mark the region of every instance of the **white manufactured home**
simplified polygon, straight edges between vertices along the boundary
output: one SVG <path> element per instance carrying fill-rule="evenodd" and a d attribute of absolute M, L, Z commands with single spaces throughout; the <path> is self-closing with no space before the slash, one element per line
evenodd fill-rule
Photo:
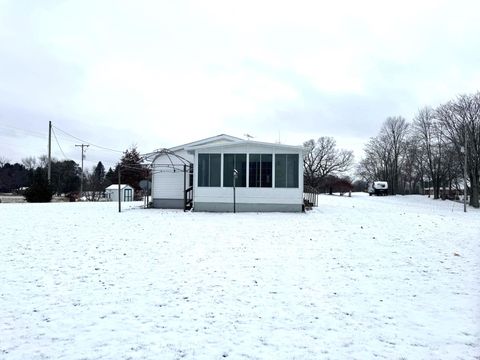
<path fill-rule="evenodd" d="M 153 206 L 157 208 L 169 208 L 188 209 L 192 207 L 196 211 L 228 212 L 265 211 L 300 212 L 303 205 L 303 147 L 244 140 L 228 135 L 220 135 L 172 148 L 160 150 L 151 154 L 152 164 L 152 196 Z"/>

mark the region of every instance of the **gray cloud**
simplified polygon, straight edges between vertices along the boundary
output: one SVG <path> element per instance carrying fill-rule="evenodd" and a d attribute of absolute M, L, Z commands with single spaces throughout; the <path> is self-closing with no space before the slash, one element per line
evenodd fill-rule
<path fill-rule="evenodd" d="M 242 136 L 245 132 L 253 133 L 259 140 L 274 141 L 279 137 L 295 144 L 324 135 L 335 136 L 344 147 L 352 146 L 360 155 L 361 144 L 376 134 L 386 116 L 401 115 L 410 119 L 420 107 L 439 104 L 461 93 L 477 91 L 480 80 L 480 50 L 475 45 L 480 26 L 476 18 L 480 5 L 472 1 L 408 1 L 394 5 L 371 1 L 345 6 L 334 3 L 321 6 L 312 1 L 300 1 L 293 4 L 247 1 L 236 7 L 221 1 L 160 3 L 146 0 L 133 3 L 103 2 L 13 1 L 0 2 L 0 154 L 18 162 L 23 157 L 42 153 L 47 145 L 38 133 L 45 134 L 49 119 L 58 127 L 78 137 L 106 147 L 123 150 L 135 142 L 143 152 L 221 133 Z M 118 153 L 89 149 L 88 158 L 91 165 L 100 160 L 113 164 L 119 157 Z M 59 140 L 67 156 L 77 159 L 78 153 L 73 141 L 59 134 Z"/>

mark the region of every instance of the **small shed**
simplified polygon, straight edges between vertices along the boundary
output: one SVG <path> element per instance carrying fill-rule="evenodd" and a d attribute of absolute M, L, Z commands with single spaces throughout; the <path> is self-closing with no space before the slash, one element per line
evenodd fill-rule
<path fill-rule="evenodd" d="M 120 184 L 120 200 L 123 202 L 129 201 L 133 201 L 134 199 L 134 188 L 127 184 Z M 105 198 L 109 201 L 118 201 L 119 188 L 119 184 L 112 184 L 105 189 Z"/>

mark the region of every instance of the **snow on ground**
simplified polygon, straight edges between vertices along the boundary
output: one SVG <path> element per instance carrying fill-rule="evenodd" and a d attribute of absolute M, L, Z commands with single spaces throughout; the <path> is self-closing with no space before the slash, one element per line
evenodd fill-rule
<path fill-rule="evenodd" d="M 305 214 L 216 214 L 131 208 L 119 213 L 114 203 L 0 204 L 0 359 L 318 359 L 378 359 L 457 359 L 480 358 L 480 211 L 471 209 L 465 215 L 461 204 L 415 196 L 377 197 L 354 194 L 350 197 L 320 196 L 319 207 Z"/>

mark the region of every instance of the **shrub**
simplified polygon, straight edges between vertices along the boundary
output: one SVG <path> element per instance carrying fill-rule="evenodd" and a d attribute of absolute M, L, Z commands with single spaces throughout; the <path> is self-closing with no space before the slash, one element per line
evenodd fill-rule
<path fill-rule="evenodd" d="M 53 192 L 49 185 L 45 175 L 43 169 L 38 168 L 34 173 L 33 179 L 33 183 L 25 192 L 25 198 L 27 202 L 50 202 L 52 198 Z"/>

